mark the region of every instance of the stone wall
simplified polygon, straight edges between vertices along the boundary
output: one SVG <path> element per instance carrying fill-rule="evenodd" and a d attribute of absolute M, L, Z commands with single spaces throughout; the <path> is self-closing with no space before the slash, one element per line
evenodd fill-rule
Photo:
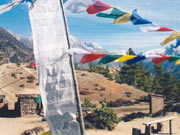
<path fill-rule="evenodd" d="M 1 113 L 5 111 L 7 107 L 7 105 L 4 101 L 5 97 L 5 95 L 0 95 L 0 115 L 1 117 Z"/>
<path fill-rule="evenodd" d="M 160 95 L 151 94 L 149 95 L 150 101 L 150 114 L 153 114 L 158 112 L 164 109 L 164 97 Z"/>
<path fill-rule="evenodd" d="M 20 116 L 28 115 L 32 115 L 37 114 L 38 109 L 37 111 L 38 108 L 39 110 L 38 104 L 35 103 L 34 98 L 40 95 L 36 94 L 17 94 L 16 97 L 18 97 L 18 101 L 16 102 L 15 107 L 16 109 L 20 110 Z"/>
<path fill-rule="evenodd" d="M 0 104 L 4 104 L 5 95 L 0 95 Z"/>
<path fill-rule="evenodd" d="M 38 115 L 42 114 L 41 115 L 43 114 L 42 103 L 40 103 L 36 104 L 34 100 L 34 98 L 40 96 L 37 94 L 17 94 L 16 97 L 18 97 L 18 101 L 15 104 L 15 109 L 13 110 L 9 110 L 8 107 L 8 103 L 5 102 L 5 97 L 4 95 L 0 95 L 0 117 L 19 117 L 27 115 L 33 115 L 40 114 Z"/>

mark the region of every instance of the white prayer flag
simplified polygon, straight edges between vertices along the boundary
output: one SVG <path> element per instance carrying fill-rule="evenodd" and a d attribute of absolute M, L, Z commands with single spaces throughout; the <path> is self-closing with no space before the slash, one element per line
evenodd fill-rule
<path fill-rule="evenodd" d="M 146 58 L 150 60 L 157 58 L 161 58 L 163 56 L 157 55 L 145 55 Z"/>
<path fill-rule="evenodd" d="M 0 14 L 2 14 L 6 12 L 11 10 L 13 8 L 25 0 L 13 0 L 13 1 L 7 4 L 1 5 L 0 6 Z"/>
<path fill-rule="evenodd" d="M 153 32 L 158 30 L 159 28 L 160 30 L 160 26 L 149 26 L 147 27 L 140 27 L 141 31 L 144 32 Z"/>
<path fill-rule="evenodd" d="M 70 62 L 70 56 L 66 53 L 68 49 L 68 43 L 66 34 L 65 23 L 63 19 L 63 11 L 59 0 L 37 0 L 34 4 L 29 13 L 31 22 L 33 38 L 35 59 L 36 59 L 38 75 L 40 84 L 40 88 L 43 104 L 46 119 L 47 119 L 52 135 L 80 135 L 80 128 L 78 123 L 76 119 L 77 106 L 75 100 L 75 90 L 72 70 Z"/>
<path fill-rule="evenodd" d="M 145 27 L 140 27 L 141 31 L 144 32 L 156 32 L 154 31 L 159 32 L 157 31 L 162 32 L 168 32 L 173 31 L 173 30 L 166 27 L 160 26 L 156 24 L 152 24 L 151 26 Z"/>
<path fill-rule="evenodd" d="M 95 0 L 67 0 L 67 2 L 65 4 L 65 8 L 70 11 L 70 12 L 75 13 L 85 12 L 87 8 L 91 5 L 95 3 Z"/>

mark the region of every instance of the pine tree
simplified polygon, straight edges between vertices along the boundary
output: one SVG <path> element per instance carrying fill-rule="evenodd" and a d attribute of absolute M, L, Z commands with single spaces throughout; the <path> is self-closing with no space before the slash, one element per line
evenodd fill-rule
<path fill-rule="evenodd" d="M 154 65 L 154 71 L 153 72 L 155 76 L 153 80 L 153 91 L 157 94 L 163 95 L 163 88 L 161 84 L 161 81 L 163 80 L 161 80 L 163 72 L 163 68 L 159 65 Z"/>
<path fill-rule="evenodd" d="M 147 67 L 144 67 L 142 62 L 138 62 L 140 63 L 132 64 L 128 65 L 124 63 L 123 68 L 122 66 L 120 73 L 119 71 L 119 76 L 120 77 L 116 76 L 116 81 L 120 83 L 126 83 L 126 84 L 134 86 L 140 89 L 145 91 L 150 92 L 152 91 L 152 78 L 149 72 Z M 129 55 L 135 55 L 135 54 L 131 48 L 127 51 L 128 56 Z"/>
<path fill-rule="evenodd" d="M 167 102 L 168 101 L 174 101 L 179 99 L 180 89 L 179 91 L 180 85 L 180 83 L 178 79 L 174 76 L 169 73 L 167 73 L 163 72 L 163 68 L 159 65 L 155 65 L 154 68 L 154 72 L 155 76 L 153 82 L 153 88 L 156 94 L 164 95 Z"/>

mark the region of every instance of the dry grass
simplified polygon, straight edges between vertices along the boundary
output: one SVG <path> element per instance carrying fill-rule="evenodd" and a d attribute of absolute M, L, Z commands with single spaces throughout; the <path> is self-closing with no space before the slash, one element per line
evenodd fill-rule
<path fill-rule="evenodd" d="M 125 84 L 119 84 L 109 80 L 101 75 L 96 73 L 91 73 L 83 71 L 77 71 L 76 73 L 80 91 L 87 91 L 91 93 L 90 95 L 81 95 L 81 102 L 83 102 L 85 97 L 87 97 L 91 99 L 93 103 L 98 103 L 106 97 L 107 101 L 113 100 L 113 101 L 120 98 L 124 100 L 129 100 L 134 101 L 142 96 L 146 96 L 147 93 Z M 5 64 L 0 66 L 0 94 L 6 95 L 6 99 L 10 106 L 10 109 L 13 109 L 14 104 L 17 100 L 14 94 L 21 93 L 36 94 L 40 93 L 39 90 L 39 86 L 35 85 L 38 83 L 36 72 L 34 69 L 25 68 L 26 65 L 22 65 L 19 67 L 15 64 Z M 0 135 L 19 135 L 26 130 L 31 129 L 37 127 L 43 127 L 47 132 L 48 126 L 47 122 L 42 122 L 42 117 L 38 116 L 25 116 L 27 117 L 15 118 L 0 118 Z M 139 128 L 144 130 L 144 126 L 141 123 L 152 120 L 152 118 L 145 118 L 143 119 L 137 119 L 130 122 L 125 122 L 127 123 L 122 122 L 118 124 L 114 131 L 110 132 L 105 130 L 90 130 L 86 131 L 86 135 L 132 135 L 132 127 Z M 134 112 L 140 111 L 143 112 L 148 112 L 148 104 L 142 104 L 138 105 L 123 107 L 114 108 L 115 112 L 120 116 Z M 179 135 L 180 131 L 180 124 L 179 126 L 180 116 L 174 113 L 170 115 L 174 115 L 179 118 L 173 121 L 173 129 L 177 135 Z M 34 75 L 36 78 L 33 83 L 27 83 L 27 76 Z M 15 73 L 17 77 L 12 77 L 10 73 Z M 127 96 L 126 92 L 131 93 L 130 97 Z M 25 87 L 18 87 L 23 84 Z M 167 127 L 165 123 L 165 130 Z"/>
<path fill-rule="evenodd" d="M 134 101 L 142 96 L 147 96 L 147 93 L 144 92 L 126 84 L 119 84 L 114 81 L 111 81 L 106 78 L 102 75 L 96 73 L 92 73 L 84 71 L 77 71 L 76 73 L 80 91 L 82 90 L 83 91 L 87 90 L 87 91 L 91 92 L 91 95 L 83 96 L 81 96 L 81 101 L 84 101 L 84 98 L 87 97 L 91 99 L 93 103 L 97 103 L 105 98 L 106 98 L 107 101 L 113 100 L 114 101 L 120 98 L 124 100 L 129 100 Z M 129 97 L 127 96 L 126 92 L 131 93 L 131 96 Z M 105 90 L 100 91 L 103 87 Z"/>

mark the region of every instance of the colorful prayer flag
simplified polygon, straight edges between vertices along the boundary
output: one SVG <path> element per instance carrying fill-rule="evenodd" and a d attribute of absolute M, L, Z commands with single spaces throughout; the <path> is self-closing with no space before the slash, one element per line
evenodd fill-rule
<path fill-rule="evenodd" d="M 180 56 L 172 56 L 167 60 L 170 62 L 175 61 L 180 59 Z"/>
<path fill-rule="evenodd" d="M 51 133 L 52 132 L 49 131 L 41 133 L 41 135 L 51 135 Z"/>
<path fill-rule="evenodd" d="M 180 65 L 180 60 L 177 60 L 175 64 L 176 65 Z"/>
<path fill-rule="evenodd" d="M 36 68 L 36 62 L 34 61 L 30 63 L 31 68 L 37 69 Z"/>
<path fill-rule="evenodd" d="M 169 59 L 171 57 L 169 56 L 165 56 L 161 55 L 163 56 L 152 59 L 153 64 L 160 64 L 160 63 L 165 61 Z"/>
<path fill-rule="evenodd" d="M 88 14 L 95 14 L 106 10 L 112 8 L 112 7 L 104 3 L 97 0 L 96 2 L 88 7 L 86 11 L 87 11 Z"/>
<path fill-rule="evenodd" d="M 121 57 L 120 58 L 115 60 L 115 62 L 124 62 L 132 59 L 136 57 L 137 56 L 129 55 L 125 55 Z"/>
<path fill-rule="evenodd" d="M 1 5 L 0 6 L 0 14 L 2 14 L 8 11 L 9 11 L 16 6 L 25 1 L 26 0 L 13 0 L 13 1 L 7 4 Z"/>
<path fill-rule="evenodd" d="M 148 24 L 152 24 L 152 22 L 139 16 L 137 12 L 137 9 L 135 9 L 134 11 L 133 9 L 132 16 L 130 18 L 131 22 L 135 25 Z"/>
<path fill-rule="evenodd" d="M 140 27 L 141 31 L 146 32 L 156 32 L 154 31 L 161 32 L 166 32 L 173 31 L 173 30 L 165 27 L 156 25 L 151 25 L 153 26 L 145 27 Z"/>
<path fill-rule="evenodd" d="M 130 60 L 126 61 L 126 64 L 133 64 L 143 60 L 147 58 L 144 56 L 142 56 L 138 55 L 138 56 Z"/>
<path fill-rule="evenodd" d="M 67 1 L 68 0 L 63 0 L 63 3 L 66 3 Z"/>
<path fill-rule="evenodd" d="M 95 15 L 99 17 L 110 18 L 114 18 L 114 19 L 122 16 L 126 14 L 126 12 L 124 12 L 116 8 L 112 8 L 110 12 L 106 13 L 108 12 L 104 13 L 99 13 Z M 108 10 L 107 9 L 107 11 L 108 11 Z"/>
<path fill-rule="evenodd" d="M 95 0 L 68 0 L 65 4 L 65 9 L 66 9 L 73 13 L 78 13 L 85 12 L 89 6 L 93 4 L 94 2 L 95 4 Z"/>
<path fill-rule="evenodd" d="M 102 58 L 101 59 L 98 63 L 101 64 L 106 64 L 111 62 L 123 56 L 121 55 L 108 55 L 106 56 L 105 56 Z"/>
<path fill-rule="evenodd" d="M 130 18 L 132 14 L 129 12 L 126 13 L 126 14 L 115 19 L 113 23 L 114 24 L 124 23 L 130 21 Z"/>
<path fill-rule="evenodd" d="M 175 49 L 176 48 L 179 46 L 180 46 L 180 38 L 177 38 L 176 43 Z"/>
<path fill-rule="evenodd" d="M 37 104 L 41 102 L 42 102 L 41 96 L 36 97 L 34 99 L 35 103 L 37 103 Z"/>
<path fill-rule="evenodd" d="M 80 62 L 83 64 L 90 62 L 91 62 L 98 59 L 103 57 L 107 55 L 108 54 L 95 53 L 91 53 L 89 54 L 85 54 L 81 60 Z"/>
<path fill-rule="evenodd" d="M 145 55 L 146 58 L 152 61 L 152 60 L 157 58 L 161 58 L 161 56 L 157 55 Z"/>
<path fill-rule="evenodd" d="M 161 41 L 161 45 L 164 45 L 180 37 L 180 32 L 173 31 L 173 33 L 167 38 L 162 42 Z"/>

